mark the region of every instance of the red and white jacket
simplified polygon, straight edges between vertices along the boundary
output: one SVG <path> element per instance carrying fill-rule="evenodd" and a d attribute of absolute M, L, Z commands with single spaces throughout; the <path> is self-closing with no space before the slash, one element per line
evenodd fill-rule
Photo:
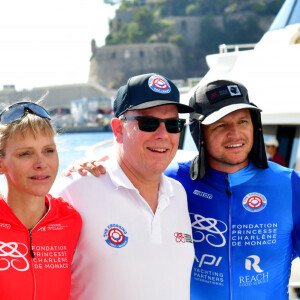
<path fill-rule="evenodd" d="M 71 280 L 71 264 L 82 224 L 81 218 L 78 212 L 70 205 L 61 198 L 54 198 L 50 195 L 46 195 L 45 200 L 49 210 L 46 214 L 30 232 L 15 215 L 0 195 L 0 299 L 22 300 L 59 300 L 68 299 L 70 290 Z"/>

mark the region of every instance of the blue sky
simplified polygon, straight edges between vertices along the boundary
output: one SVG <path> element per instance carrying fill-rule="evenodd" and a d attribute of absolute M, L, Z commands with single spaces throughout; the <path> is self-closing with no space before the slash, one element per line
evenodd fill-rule
<path fill-rule="evenodd" d="M 91 55 L 91 40 L 95 39 L 98 46 L 103 46 L 108 32 L 108 22 L 114 15 L 115 8 L 102 3 L 103 0 L 1 0 L 0 7 L 0 90 L 6 84 L 15 85 L 17 90 L 28 89 L 35 87 L 58 85 L 87 82 L 89 69 L 89 59 Z"/>

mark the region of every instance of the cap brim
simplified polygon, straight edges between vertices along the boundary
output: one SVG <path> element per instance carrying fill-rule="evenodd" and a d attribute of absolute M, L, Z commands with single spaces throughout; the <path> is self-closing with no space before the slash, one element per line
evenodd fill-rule
<path fill-rule="evenodd" d="M 270 146 L 279 147 L 279 143 L 278 140 L 275 139 L 275 140 L 271 138 L 271 139 L 265 142 L 265 146 Z"/>
<path fill-rule="evenodd" d="M 151 108 L 160 106 L 169 105 L 176 105 L 179 113 L 190 113 L 194 111 L 195 110 L 191 107 L 190 106 L 179 103 L 173 101 L 161 100 L 157 100 L 153 101 L 145 102 L 144 103 L 134 106 L 131 107 L 127 110 L 138 110 Z"/>
<path fill-rule="evenodd" d="M 261 111 L 262 110 L 252 105 L 248 104 L 238 103 L 240 104 L 234 104 L 226 106 L 211 114 L 206 117 L 201 123 L 201 124 L 205 125 L 209 125 L 214 123 L 231 113 L 240 110 L 245 109 L 249 109 Z"/>

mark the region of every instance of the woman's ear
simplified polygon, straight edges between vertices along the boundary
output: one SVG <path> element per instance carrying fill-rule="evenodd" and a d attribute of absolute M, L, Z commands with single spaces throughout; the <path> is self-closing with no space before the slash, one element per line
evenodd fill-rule
<path fill-rule="evenodd" d="M 0 175 L 4 174 L 5 173 L 5 169 L 4 165 L 3 158 L 4 157 L 0 156 Z"/>
<path fill-rule="evenodd" d="M 116 139 L 116 142 L 121 144 L 123 141 L 123 121 L 117 118 L 113 118 L 111 121 L 111 125 L 114 135 Z"/>

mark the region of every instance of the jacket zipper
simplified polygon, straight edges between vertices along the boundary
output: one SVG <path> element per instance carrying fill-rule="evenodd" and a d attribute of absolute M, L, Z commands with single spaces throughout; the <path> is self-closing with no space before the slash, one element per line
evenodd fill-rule
<path fill-rule="evenodd" d="M 49 207 L 45 214 L 34 227 L 30 230 L 27 231 L 29 231 L 30 243 L 30 250 L 31 262 L 33 275 L 34 287 L 34 295 L 33 299 L 36 300 L 36 280 L 34 267 L 33 260 L 35 256 L 33 251 L 32 248 L 32 232 L 45 217 L 48 213 L 50 209 L 50 201 L 49 203 Z"/>
<path fill-rule="evenodd" d="M 32 249 L 32 232 L 38 225 L 46 216 L 48 213 L 50 209 L 50 203 L 49 201 L 49 206 L 48 210 L 35 226 L 30 230 L 29 229 L 30 243 L 30 252 L 31 258 L 34 258 L 35 257 L 34 253 Z"/>
<path fill-rule="evenodd" d="M 31 265 L 33 276 L 33 287 L 34 291 L 33 296 L 33 300 L 36 300 L 36 280 L 34 266 L 33 262 L 33 258 L 35 257 L 34 253 L 32 249 L 32 237 L 31 230 L 27 230 L 29 231 L 30 243 L 30 247 Z"/>
<path fill-rule="evenodd" d="M 225 185 L 225 191 L 228 197 L 229 201 L 229 229 L 228 227 L 229 233 L 229 242 L 228 240 L 229 246 L 229 272 L 230 290 L 230 299 L 232 300 L 233 298 L 232 278 L 231 259 L 231 196 L 232 194 L 230 188 L 229 176 L 230 175 L 226 174 Z"/>
<path fill-rule="evenodd" d="M 34 253 L 32 249 L 32 236 L 31 231 L 29 231 L 30 241 L 30 254 L 31 258 L 34 258 L 35 257 Z"/>

